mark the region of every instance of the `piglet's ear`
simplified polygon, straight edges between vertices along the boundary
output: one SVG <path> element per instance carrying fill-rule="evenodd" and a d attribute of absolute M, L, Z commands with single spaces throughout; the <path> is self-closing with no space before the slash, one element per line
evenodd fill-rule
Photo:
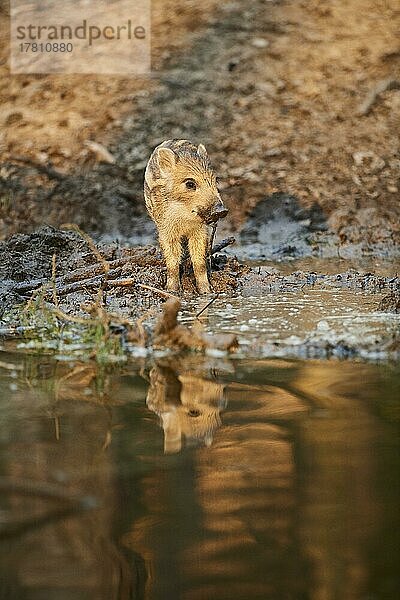
<path fill-rule="evenodd" d="M 204 145 L 200 143 L 197 149 L 197 154 L 202 157 L 207 157 L 207 151 Z"/>
<path fill-rule="evenodd" d="M 174 168 L 176 164 L 178 158 L 172 150 L 168 148 L 158 148 L 157 155 L 158 163 L 160 170 L 161 174 L 167 174 L 171 172 Z"/>

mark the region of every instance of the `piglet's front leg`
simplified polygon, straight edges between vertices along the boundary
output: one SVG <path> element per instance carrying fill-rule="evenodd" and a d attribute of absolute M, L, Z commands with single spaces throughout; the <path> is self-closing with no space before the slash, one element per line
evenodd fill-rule
<path fill-rule="evenodd" d="M 192 263 L 198 291 L 202 294 L 209 293 L 210 291 L 210 286 L 207 275 L 206 254 L 208 244 L 207 241 L 207 232 L 206 228 L 202 228 L 191 235 L 188 240 L 188 247 Z"/>

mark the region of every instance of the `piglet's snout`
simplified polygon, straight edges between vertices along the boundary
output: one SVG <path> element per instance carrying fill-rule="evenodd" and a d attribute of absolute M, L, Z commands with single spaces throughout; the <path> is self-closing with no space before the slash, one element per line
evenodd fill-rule
<path fill-rule="evenodd" d="M 214 205 L 212 213 L 215 221 L 225 217 L 228 213 L 228 210 L 224 205 L 221 200 L 222 199 L 218 199 Z"/>
<path fill-rule="evenodd" d="M 220 198 L 217 198 L 213 205 L 209 206 L 207 209 L 198 208 L 197 213 L 203 220 L 206 224 L 210 224 L 215 223 L 220 219 L 225 217 L 228 213 L 228 209 L 224 206 Z"/>

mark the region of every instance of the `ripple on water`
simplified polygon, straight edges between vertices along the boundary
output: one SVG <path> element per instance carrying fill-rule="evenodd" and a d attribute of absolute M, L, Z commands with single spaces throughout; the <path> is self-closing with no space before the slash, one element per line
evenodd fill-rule
<path fill-rule="evenodd" d="M 227 306 L 222 298 L 217 299 L 200 319 L 208 333 L 224 332 L 237 334 L 241 346 L 251 347 L 255 353 L 274 353 L 274 347 L 282 345 L 290 355 L 290 347 L 297 355 L 299 346 L 303 343 L 319 345 L 327 344 L 333 347 L 339 344 L 374 352 L 379 348 L 381 343 L 397 333 L 400 326 L 400 315 L 379 312 L 375 310 L 381 296 L 346 290 L 322 290 L 314 289 L 304 293 L 300 290 L 281 296 L 275 293 L 267 293 L 263 296 L 231 298 Z M 188 306 L 182 316 L 182 320 L 189 323 L 193 318 L 193 306 Z M 243 335 L 247 338 L 244 342 Z"/>

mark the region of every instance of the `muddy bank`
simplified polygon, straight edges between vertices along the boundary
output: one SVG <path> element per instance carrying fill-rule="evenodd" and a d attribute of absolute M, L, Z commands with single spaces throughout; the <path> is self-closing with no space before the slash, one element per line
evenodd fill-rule
<path fill-rule="evenodd" d="M 44 227 L 32 234 L 16 234 L 6 242 L 0 242 L 0 303 L 3 311 L 19 303 L 23 303 L 44 286 L 53 284 L 60 305 L 72 313 L 79 312 L 81 303 L 92 298 L 100 288 L 107 289 L 107 307 L 122 314 L 136 317 L 151 304 L 157 304 L 168 295 L 164 290 L 166 282 L 166 269 L 162 255 L 158 248 L 151 246 L 133 248 L 121 246 L 118 242 L 94 244 L 91 239 L 72 231 L 59 230 L 51 227 Z M 233 258 L 216 252 L 212 258 L 211 283 L 215 292 L 228 293 L 237 291 L 240 287 L 240 275 L 251 270 Z M 193 271 L 183 257 L 182 295 L 192 297 L 196 292 Z M 49 299 L 52 294 L 47 290 L 46 294 Z"/>
<path fill-rule="evenodd" d="M 179 322 L 193 329 L 193 340 L 199 327 L 208 341 L 194 344 L 193 349 L 225 354 L 228 347 L 218 340 L 215 344 L 208 342 L 221 334 L 234 336 L 238 344 L 228 344 L 229 350 L 242 355 L 267 356 L 396 358 L 399 354 L 399 317 L 396 313 L 400 283 L 399 276 L 350 269 L 333 273 L 297 270 L 283 272 L 276 266 L 249 267 L 223 252 L 217 252 L 212 256 L 210 278 L 214 293 L 209 298 L 198 296 L 190 268 L 183 263 L 182 291 L 180 301 L 182 312 Z M 96 245 L 82 233 L 45 227 L 32 234 L 18 234 L 0 244 L 0 332 L 5 337 L 22 333 L 33 338 L 25 348 L 56 351 L 69 356 L 72 340 L 66 342 L 64 333 L 70 330 L 77 353 L 82 350 L 81 329 L 87 323 L 95 329 L 98 324 L 109 341 L 112 336 L 123 355 L 146 355 L 153 352 L 155 324 L 160 317 L 162 305 L 169 296 L 165 289 L 166 271 L 162 255 L 156 247 L 124 247 L 117 243 Z M 165 339 L 157 348 L 169 347 Z M 87 340 L 83 344 L 86 350 L 91 343 Z M 334 327 L 328 319 L 334 319 Z"/>
<path fill-rule="evenodd" d="M 131 278 L 133 283 L 124 285 L 123 296 L 136 302 L 145 291 L 135 289 L 135 283 L 141 283 L 161 289 L 165 288 L 166 273 L 165 264 L 161 253 L 156 246 L 126 247 L 116 242 L 111 244 L 101 243 L 94 246 L 77 232 L 44 227 L 32 234 L 16 234 L 7 241 L 0 243 L 0 282 L 3 306 L 25 301 L 33 292 L 54 278 L 57 293 L 73 306 L 75 294 L 91 287 L 92 293 L 105 281 L 117 281 L 122 278 Z M 240 263 L 234 258 L 223 253 L 215 253 L 212 258 L 211 283 L 215 292 L 228 294 L 261 295 L 267 291 L 277 292 L 306 287 L 343 288 L 375 293 L 387 290 L 394 292 L 399 289 L 400 280 L 397 274 L 391 277 L 372 272 L 362 273 L 352 269 L 342 273 L 328 274 L 298 270 L 283 275 L 276 267 L 261 266 L 253 268 Z M 183 273 L 182 294 L 189 298 L 197 295 L 190 267 Z M 103 259 L 110 269 L 105 278 Z M 118 296 L 118 291 L 110 290 L 109 297 Z M 153 292 L 148 297 L 157 300 L 157 293 Z M 230 251 L 235 253 L 235 244 Z"/>

